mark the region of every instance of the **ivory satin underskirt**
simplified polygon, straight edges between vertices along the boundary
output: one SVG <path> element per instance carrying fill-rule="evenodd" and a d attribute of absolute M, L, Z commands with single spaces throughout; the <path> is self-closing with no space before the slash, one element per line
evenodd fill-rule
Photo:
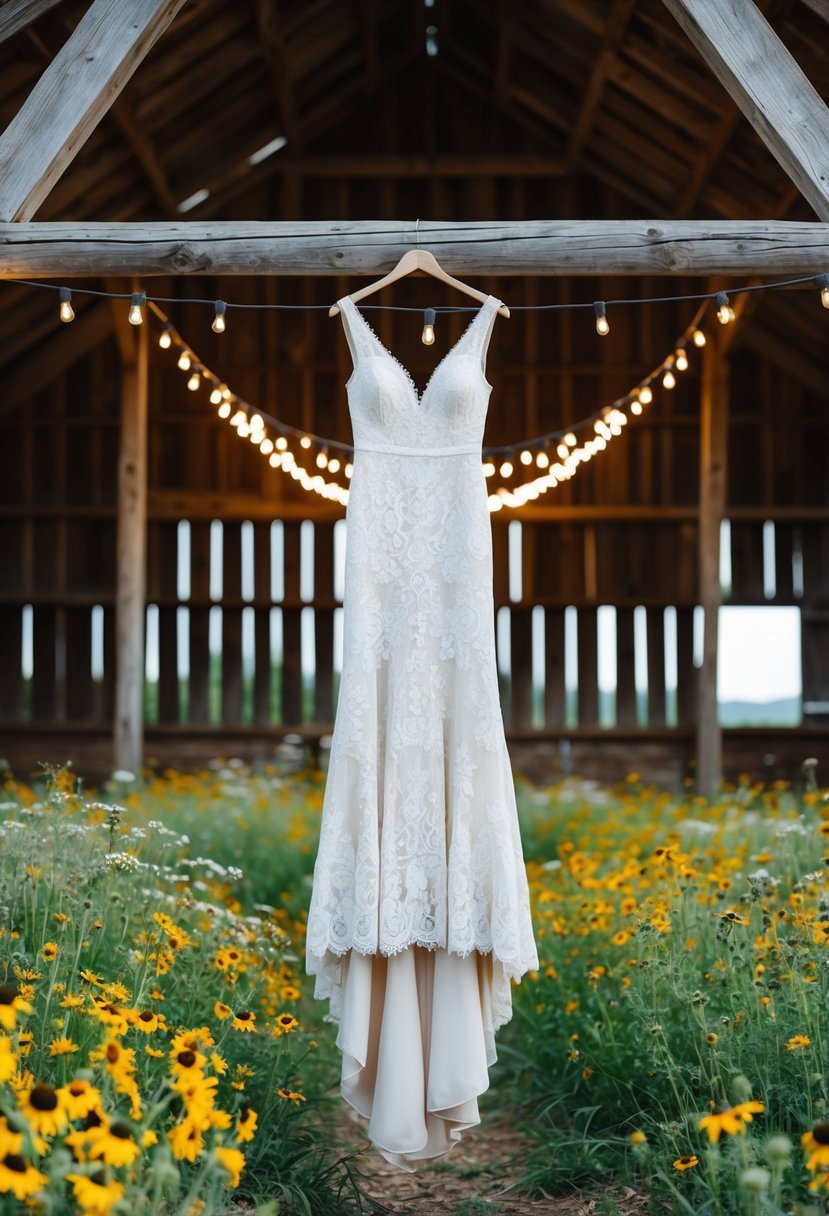
<path fill-rule="evenodd" d="M 510 997 L 509 978 L 493 955 L 473 952 L 463 958 L 442 948 L 428 949 L 414 944 L 394 955 L 365 955 L 352 950 L 336 962 L 342 967 L 337 1044 L 342 1053 L 341 1095 L 368 1123 L 368 1136 L 385 1159 L 408 1172 L 452 1149 L 464 1130 L 480 1123 L 477 1098 L 489 1087 L 488 1069 L 497 1059 L 494 1036 Z M 493 1015 L 493 995 L 500 1014 Z"/>

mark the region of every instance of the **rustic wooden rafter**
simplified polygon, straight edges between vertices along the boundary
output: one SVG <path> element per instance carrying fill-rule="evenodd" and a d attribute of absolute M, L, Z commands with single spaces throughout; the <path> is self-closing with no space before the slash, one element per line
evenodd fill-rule
<path fill-rule="evenodd" d="M 8 0 L 0 6 L 0 44 L 27 28 L 37 19 L 57 6 L 63 0 Z"/>
<path fill-rule="evenodd" d="M 62 325 L 28 352 L 3 369 L 0 403 L 0 415 L 31 399 L 46 386 L 56 380 L 76 362 L 103 342 L 112 333 L 113 321 L 111 309 L 105 301 L 84 309 L 71 324 Z"/>
<path fill-rule="evenodd" d="M 29 220 L 79 150 L 159 36 L 164 31 L 186 0 L 132 0 L 128 8 L 119 0 L 95 0 L 66 43 L 58 53 L 0 139 L 0 220 Z"/>
<path fill-rule="evenodd" d="M 829 0 L 801 0 L 805 5 L 824 20 L 829 22 Z"/>
<path fill-rule="evenodd" d="M 387 272 L 414 242 L 415 221 L 233 221 L 153 223 L 0 223 L 0 278 L 186 274 L 309 275 L 377 275 Z M 674 274 L 789 275 L 814 275 L 829 269 L 829 227 L 818 222 L 764 221 L 544 221 L 452 223 L 420 221 L 419 244 L 434 251 L 449 273 L 511 275 Z"/>
<path fill-rule="evenodd" d="M 821 219 L 829 221 L 829 109 L 753 2 L 748 0 L 662 0 L 670 12 L 751 123 L 758 134 Z"/>
<path fill-rule="evenodd" d="M 258 28 L 263 54 L 268 65 L 275 105 L 277 122 L 283 134 L 293 148 L 299 148 L 300 135 L 293 95 L 288 55 L 281 30 L 276 0 L 254 0 Z"/>
<path fill-rule="evenodd" d="M 607 82 L 616 64 L 622 40 L 636 0 L 613 0 L 608 17 L 603 41 L 593 67 L 581 108 L 569 141 L 565 162 L 571 168 L 575 165 L 588 138 Z"/>

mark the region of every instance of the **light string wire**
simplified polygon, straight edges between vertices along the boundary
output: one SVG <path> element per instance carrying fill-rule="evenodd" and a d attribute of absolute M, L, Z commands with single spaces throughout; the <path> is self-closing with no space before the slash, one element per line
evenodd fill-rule
<path fill-rule="evenodd" d="M 730 287 L 714 292 L 573 302 L 524 305 L 510 305 L 510 311 L 562 311 L 595 310 L 596 303 L 603 303 L 607 308 L 675 302 L 707 302 L 717 300 L 723 293 L 729 296 L 808 285 L 817 286 L 823 292 L 829 290 L 829 274 L 818 273 L 785 280 Z M 249 303 L 224 301 L 213 298 L 189 298 L 157 296 L 142 292 L 140 294 L 146 303 L 200 305 L 215 307 L 217 302 L 224 303 L 227 310 L 270 311 L 329 311 L 331 304 L 309 304 L 262 302 Z M 71 288 L 71 294 L 116 300 L 132 300 L 133 292 L 110 292 L 89 288 Z M 9 284 L 60 292 L 70 290 L 65 285 L 12 278 L 2 280 Z M 367 310 L 422 313 L 424 309 L 418 306 L 406 305 L 368 305 L 361 302 L 360 307 Z M 476 311 L 478 306 L 440 305 L 433 310 L 439 314 Z"/>

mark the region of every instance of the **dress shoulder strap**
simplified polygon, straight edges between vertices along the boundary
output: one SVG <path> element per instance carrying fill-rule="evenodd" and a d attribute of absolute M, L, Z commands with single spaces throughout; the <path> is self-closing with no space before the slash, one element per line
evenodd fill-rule
<path fill-rule="evenodd" d="M 482 305 L 467 334 L 468 349 L 469 353 L 479 355 L 482 369 L 485 371 L 487 353 L 492 333 L 495 318 L 498 314 L 498 309 L 502 302 L 490 294 Z"/>
<path fill-rule="evenodd" d="M 343 327 L 348 343 L 354 366 L 356 367 L 360 357 L 365 357 L 377 352 L 374 347 L 375 337 L 356 306 L 347 295 L 338 300 Z"/>

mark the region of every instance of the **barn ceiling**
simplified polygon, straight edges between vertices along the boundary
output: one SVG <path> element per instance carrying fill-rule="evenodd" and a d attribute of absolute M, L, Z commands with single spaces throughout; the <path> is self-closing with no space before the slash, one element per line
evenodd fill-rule
<path fill-rule="evenodd" d="M 792 184 L 659 0 L 488 0 L 189 0 L 33 218 L 76 220 L 295 218 L 313 205 L 315 218 L 339 218 L 350 190 L 358 197 L 365 218 L 413 218 L 405 189 L 389 190 L 389 183 L 476 180 L 498 187 L 480 191 L 480 218 L 498 218 L 499 192 L 520 176 L 535 182 L 535 214 L 544 218 L 659 217 L 814 218 Z M 0 47 L 0 123 L 6 126 L 87 6 L 67 0 Z M 829 27 L 814 0 L 767 0 L 759 6 L 821 96 L 829 98 Z M 18 326 L 8 330 L 0 359 L 17 360 L 55 328 L 53 300 L 26 299 L 15 289 Z M 798 310 L 763 301 L 762 316 L 783 321 Z M 428 196 L 418 195 L 418 214 L 432 219 L 462 217 L 428 213 Z M 810 343 L 803 356 L 821 361 L 822 352 Z M 10 308 L 8 289 L 0 297 L 0 311 Z"/>

